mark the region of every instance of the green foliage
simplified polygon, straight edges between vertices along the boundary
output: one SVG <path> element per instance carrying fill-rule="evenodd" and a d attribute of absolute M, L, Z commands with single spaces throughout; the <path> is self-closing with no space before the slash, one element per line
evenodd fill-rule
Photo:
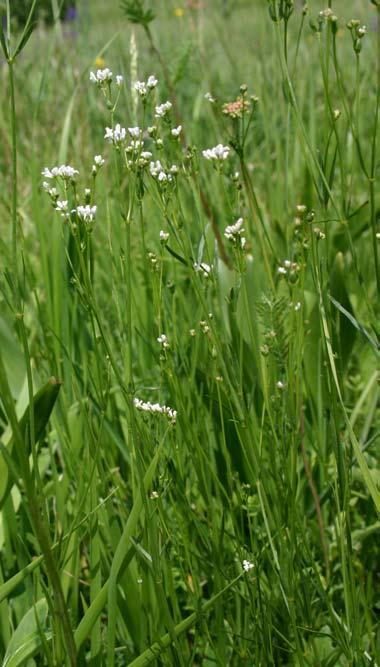
<path fill-rule="evenodd" d="M 4 63 L 3 80 L 0 222 L 0 662 L 10 665 L 131 665 L 327 667 L 380 664 L 379 586 L 380 531 L 379 292 L 377 257 L 379 222 L 377 85 L 379 48 L 374 4 L 348 0 L 332 12 L 309 2 L 310 26 L 303 3 L 285 1 L 156 3 L 154 30 L 150 30 L 153 2 L 83 2 L 75 31 L 40 24 L 36 33 L 11 30 L 11 49 L 30 41 L 15 62 Z M 50 169 L 71 164 L 79 173 L 51 178 Z M 202 152 L 220 144 L 221 159 L 206 159 Z M 112 79 L 92 81 L 105 67 L 113 71 Z M 103 141 L 121 123 L 117 144 Z M 172 108 L 158 107 L 168 99 Z"/>
<path fill-rule="evenodd" d="M 136 24 L 139 24 L 145 28 L 155 19 L 155 15 L 152 9 L 145 9 L 144 4 L 144 0 L 122 0 L 121 5 L 122 10 L 124 11 L 129 21 Z"/>
<path fill-rule="evenodd" d="M 28 18 L 33 0 L 17 0 L 17 2 L 11 3 L 11 17 L 17 22 L 20 27 L 24 26 Z M 37 0 L 34 16 L 34 20 L 40 19 L 48 23 L 52 23 L 54 19 L 53 5 L 51 0 Z M 76 0 L 57 0 L 57 6 L 59 9 L 59 15 L 61 19 L 65 18 L 70 7 L 75 8 L 76 4 Z"/>

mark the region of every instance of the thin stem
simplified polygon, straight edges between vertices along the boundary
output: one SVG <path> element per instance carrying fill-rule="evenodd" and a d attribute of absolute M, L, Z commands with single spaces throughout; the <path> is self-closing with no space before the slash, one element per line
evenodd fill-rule
<path fill-rule="evenodd" d="M 380 276 L 378 254 L 378 243 L 376 233 L 376 211 L 375 190 L 377 138 L 379 118 L 380 98 L 380 6 L 377 6 L 377 90 L 375 116 L 375 124 L 372 137 L 372 148 L 370 174 L 369 182 L 370 188 L 370 200 L 371 222 L 372 238 L 374 258 L 377 289 L 380 293 Z"/>
<path fill-rule="evenodd" d="M 11 122 L 12 159 L 12 225 L 11 236 L 12 258 L 12 264 L 17 276 L 17 220 L 18 198 L 17 173 L 17 126 L 15 100 L 14 71 L 14 63 L 11 58 L 8 62 L 8 66 L 10 86 L 10 100 Z"/>

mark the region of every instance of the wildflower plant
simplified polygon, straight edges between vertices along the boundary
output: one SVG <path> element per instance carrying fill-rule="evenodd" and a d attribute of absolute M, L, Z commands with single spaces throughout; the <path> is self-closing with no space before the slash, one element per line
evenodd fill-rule
<path fill-rule="evenodd" d="M 87 89 L 60 117 L 61 90 L 53 101 L 53 75 L 70 56 L 60 44 L 59 27 L 51 37 L 55 55 L 41 85 L 30 138 L 21 119 L 35 96 L 26 59 L 14 75 L 8 27 L 2 35 L 9 73 L 10 107 L 0 122 L 11 127 L 8 159 L 12 172 L 10 205 L 0 201 L 4 221 L 11 210 L 10 241 L 4 251 L 5 270 L 0 279 L 0 548 L 0 658 L 6 665 L 34 659 L 40 665 L 119 664 L 165 664 L 350 665 L 379 664 L 377 609 L 378 515 L 380 499 L 377 481 L 378 401 L 378 100 L 374 22 L 380 15 L 369 1 L 357 20 L 334 2 L 310 8 L 311 24 L 301 3 L 279 0 L 257 3 L 257 13 L 229 2 L 230 17 L 238 10 L 241 35 L 218 23 L 228 37 L 215 47 L 210 26 L 221 20 L 214 7 L 189 3 L 180 22 L 163 5 L 157 25 L 147 1 L 123 1 L 123 15 L 145 32 L 132 37 L 132 68 L 119 50 L 116 70 L 111 41 L 90 73 L 83 62 Z M 253 80 L 240 85 L 244 58 L 235 60 L 233 78 L 222 64 L 232 45 L 242 49 L 253 25 L 262 48 L 252 62 Z M 190 61 L 181 59 L 178 35 L 186 23 L 197 46 Z M 192 66 L 202 60 L 208 66 L 195 74 Z M 68 66 L 61 76 L 78 83 Z M 150 48 L 140 50 L 140 38 L 148 40 Z M 48 117 L 54 129 L 45 137 Z M 24 100 L 19 80 L 30 94 Z"/>

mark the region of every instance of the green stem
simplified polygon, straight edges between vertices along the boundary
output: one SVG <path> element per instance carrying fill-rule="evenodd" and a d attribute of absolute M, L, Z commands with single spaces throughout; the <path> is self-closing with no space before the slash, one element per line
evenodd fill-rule
<path fill-rule="evenodd" d="M 10 58 L 8 62 L 8 66 L 10 86 L 10 99 L 11 121 L 12 160 L 12 225 L 11 236 L 12 258 L 12 264 L 17 276 L 17 218 L 18 198 L 17 175 L 17 127 L 15 101 L 14 70 L 14 61 Z"/>
<path fill-rule="evenodd" d="M 376 213 L 375 190 L 376 165 L 377 136 L 379 119 L 380 97 L 380 6 L 377 6 L 377 91 L 375 117 L 375 124 L 373 132 L 372 145 L 371 163 L 369 183 L 370 187 L 370 200 L 371 222 L 372 238 L 374 258 L 377 289 L 380 293 L 380 278 L 378 252 L 378 243 L 376 233 Z"/>

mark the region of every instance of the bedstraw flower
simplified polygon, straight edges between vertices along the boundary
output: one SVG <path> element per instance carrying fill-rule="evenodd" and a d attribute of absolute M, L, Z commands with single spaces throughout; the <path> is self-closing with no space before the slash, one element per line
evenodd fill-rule
<path fill-rule="evenodd" d="M 167 406 L 162 406 L 158 403 L 153 404 L 149 402 L 145 402 L 140 399 L 136 397 L 133 402 L 136 409 L 153 414 L 162 414 L 166 416 L 169 422 L 174 425 L 176 423 L 177 415 L 177 411 Z"/>
<path fill-rule="evenodd" d="M 155 117 L 160 118 L 165 117 L 171 109 L 173 104 L 169 101 L 166 102 L 161 104 L 155 107 Z"/>
<path fill-rule="evenodd" d="M 208 149 L 202 151 L 202 154 L 205 159 L 210 160 L 223 161 L 228 157 L 230 150 L 229 146 L 223 146 L 222 144 L 218 144 L 218 145 L 212 148 Z"/>

